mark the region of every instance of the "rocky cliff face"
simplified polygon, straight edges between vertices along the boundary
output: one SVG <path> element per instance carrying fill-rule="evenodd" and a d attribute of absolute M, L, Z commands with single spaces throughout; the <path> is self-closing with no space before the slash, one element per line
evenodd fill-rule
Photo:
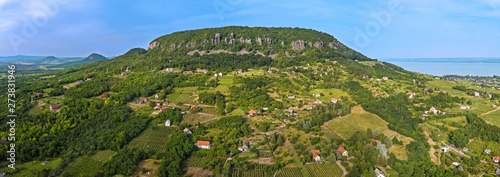
<path fill-rule="evenodd" d="M 220 33 L 217 33 L 215 36 L 214 40 L 216 45 L 219 45 L 220 43 L 220 36 L 221 38 Z"/>
<path fill-rule="evenodd" d="M 218 45 L 222 43 L 234 45 L 236 41 L 243 44 L 252 44 L 252 39 L 246 39 L 243 37 L 238 38 L 240 39 L 235 39 L 235 34 L 233 33 L 227 36 L 223 37 L 220 33 L 216 33 L 213 39 L 206 39 L 198 43 L 202 46 L 205 46 L 206 44 L 211 43 Z M 297 40 L 291 42 L 292 50 L 301 50 L 307 47 L 315 47 L 319 49 L 323 49 L 324 43 L 321 41 L 311 41 Z M 181 41 L 179 44 L 174 43 L 170 44 L 169 50 L 173 50 L 181 47 L 185 45 L 186 48 L 196 47 L 197 43 L 194 41 L 190 41 L 186 43 L 185 41 Z M 266 42 L 268 45 L 272 44 L 272 38 L 265 38 L 257 37 L 255 40 L 257 44 L 262 45 Z M 158 48 L 162 48 L 166 44 L 161 44 L 156 41 L 154 41 L 149 44 L 148 50 Z M 328 46 L 336 50 L 340 48 L 342 44 L 338 41 L 334 41 L 329 43 L 328 42 Z M 281 45 L 284 46 L 285 42 L 281 40 Z"/>
<path fill-rule="evenodd" d="M 340 48 L 341 47 L 341 43 L 337 41 L 333 41 L 335 42 L 330 42 L 329 45 L 330 47 L 336 50 Z"/>
<path fill-rule="evenodd" d="M 163 50 L 175 52 L 185 52 L 186 54 L 192 51 L 196 51 L 225 50 L 234 52 L 248 50 L 252 53 L 257 54 L 260 52 L 266 55 L 273 55 L 287 51 L 291 57 L 303 54 L 312 49 L 316 48 L 322 51 L 336 50 L 347 58 L 365 60 L 369 60 L 369 58 L 353 50 L 341 43 L 331 35 L 310 29 L 272 27 L 274 28 L 258 27 L 251 27 L 229 26 L 228 27 L 200 29 L 192 30 L 182 31 L 162 36 L 152 41 L 147 48 L 149 50 Z"/>
<path fill-rule="evenodd" d="M 296 41 L 292 41 L 292 50 L 301 50 L 305 48 L 305 44 L 303 40 L 298 40 Z"/>
<path fill-rule="evenodd" d="M 148 50 L 151 49 L 158 47 L 159 43 L 155 41 L 151 42 L 148 48 Z"/>

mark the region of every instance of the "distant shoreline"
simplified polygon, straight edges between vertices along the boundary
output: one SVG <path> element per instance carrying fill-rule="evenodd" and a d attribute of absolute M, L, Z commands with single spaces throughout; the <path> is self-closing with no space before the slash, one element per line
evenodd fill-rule
<path fill-rule="evenodd" d="M 480 57 L 476 57 L 474 58 L 386 58 L 378 59 L 379 61 L 394 62 L 430 62 L 449 63 L 500 63 L 500 58 L 490 58 L 486 57 L 482 58 Z"/>
<path fill-rule="evenodd" d="M 454 75 L 465 76 L 469 75 L 470 76 L 500 76 L 500 58 L 497 58 L 498 62 L 491 62 L 466 61 L 462 60 L 458 61 L 444 61 L 439 59 L 432 61 L 427 61 L 428 59 L 424 60 L 414 61 L 414 59 L 406 60 L 399 59 L 395 60 L 378 60 L 391 63 L 401 67 L 406 70 L 436 76 Z"/>

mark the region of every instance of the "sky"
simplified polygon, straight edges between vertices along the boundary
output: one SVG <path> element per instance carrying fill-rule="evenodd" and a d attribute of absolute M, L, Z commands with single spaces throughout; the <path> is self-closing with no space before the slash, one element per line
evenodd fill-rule
<path fill-rule="evenodd" d="M 191 0 L 187 1 L 175 0 L 104 0 L 0 0 L 0 56 L 26 55 L 49 56 L 86 56 L 95 52 L 109 57 L 123 54 L 130 49 L 138 47 L 147 48 L 150 42 L 160 36 L 184 30 L 237 25 L 242 26 L 290 27 L 310 28 L 331 34 L 341 42 L 371 58 L 428 58 L 451 57 L 500 57 L 500 0 L 397 0 L 346 1 L 336 0 Z"/>

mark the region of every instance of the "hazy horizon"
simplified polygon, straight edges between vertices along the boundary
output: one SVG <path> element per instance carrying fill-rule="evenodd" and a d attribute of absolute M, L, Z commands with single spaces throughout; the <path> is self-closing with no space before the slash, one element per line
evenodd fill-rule
<path fill-rule="evenodd" d="M 331 34 L 341 42 L 371 58 L 429 58 L 452 57 L 499 57 L 500 34 L 500 2 L 484 0 L 470 2 L 453 0 L 437 1 L 426 0 L 420 1 L 398 0 L 384 1 L 352 2 L 316 0 L 307 2 L 278 0 L 271 2 L 259 0 L 253 1 L 186 1 L 179 2 L 153 1 L 142 1 L 134 3 L 124 3 L 116 1 L 74 0 L 70 3 L 61 0 L 45 1 L 32 0 L 24 1 L 0 0 L 0 40 L 0 56 L 30 55 L 45 56 L 84 56 L 94 52 L 107 56 L 118 56 L 133 48 L 139 47 L 146 48 L 155 38 L 178 31 L 226 26 L 300 27 L 313 29 Z"/>

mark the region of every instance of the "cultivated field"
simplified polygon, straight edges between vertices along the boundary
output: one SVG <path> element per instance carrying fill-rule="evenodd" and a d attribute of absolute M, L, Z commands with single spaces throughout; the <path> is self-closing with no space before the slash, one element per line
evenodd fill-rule
<path fill-rule="evenodd" d="M 387 126 L 388 123 L 376 115 L 365 111 L 362 107 L 356 106 L 351 109 L 352 114 L 342 117 L 338 118 L 327 123 L 326 126 L 332 130 L 340 134 L 343 138 L 348 138 L 357 131 L 361 131 L 366 132 L 366 129 L 369 128 L 373 131 L 378 130 L 380 133 L 388 129 Z"/>
<path fill-rule="evenodd" d="M 283 168 L 278 171 L 276 175 L 276 177 L 303 177 L 302 170 L 301 168 L 296 167 L 292 167 L 290 168 Z"/>
<path fill-rule="evenodd" d="M 152 124 L 138 136 L 131 141 L 129 142 L 128 146 L 134 147 L 151 150 L 157 152 L 163 152 L 164 150 L 165 143 L 168 139 L 170 135 L 174 132 L 176 128 L 174 127 L 170 127 L 160 126 L 153 124 Z"/>
<path fill-rule="evenodd" d="M 343 175 L 343 171 L 341 169 L 337 164 L 328 162 L 324 162 L 326 163 L 307 165 L 305 165 L 305 167 L 310 177 L 340 177 Z"/>
<path fill-rule="evenodd" d="M 496 111 L 491 113 L 483 116 L 480 117 L 488 123 L 498 126 L 500 126 L 500 110 L 498 110 Z"/>

